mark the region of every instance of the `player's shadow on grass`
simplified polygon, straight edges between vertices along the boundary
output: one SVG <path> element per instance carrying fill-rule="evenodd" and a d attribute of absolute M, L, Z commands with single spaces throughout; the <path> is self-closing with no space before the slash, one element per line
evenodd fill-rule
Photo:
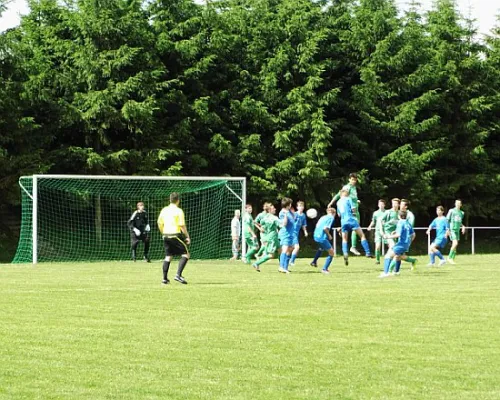
<path fill-rule="evenodd" d="M 321 272 L 321 270 L 314 270 L 310 269 L 312 270 L 290 270 L 291 274 L 311 274 L 309 273 L 320 274 Z"/>
<path fill-rule="evenodd" d="M 416 276 L 427 277 L 439 276 L 446 275 L 450 274 L 452 272 L 449 270 L 423 270 L 419 273 L 415 274 Z"/>
<path fill-rule="evenodd" d="M 330 271 L 331 273 L 342 274 L 370 274 L 379 273 L 382 271 L 380 270 L 375 270 L 377 269 L 371 270 L 358 269 L 352 268 L 351 270 L 349 266 L 344 269 L 331 269 Z"/>

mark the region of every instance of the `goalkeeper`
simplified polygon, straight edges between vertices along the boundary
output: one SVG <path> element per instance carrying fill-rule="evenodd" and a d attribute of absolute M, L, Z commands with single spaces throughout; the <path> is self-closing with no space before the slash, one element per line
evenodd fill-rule
<path fill-rule="evenodd" d="M 131 233 L 131 240 L 132 258 L 135 263 L 136 259 L 136 256 L 138 244 L 142 241 L 144 244 L 144 261 L 150 262 L 149 252 L 150 244 L 150 239 L 149 235 L 150 229 L 147 212 L 145 211 L 143 202 L 137 202 L 137 209 L 130 218 L 127 223 Z"/>

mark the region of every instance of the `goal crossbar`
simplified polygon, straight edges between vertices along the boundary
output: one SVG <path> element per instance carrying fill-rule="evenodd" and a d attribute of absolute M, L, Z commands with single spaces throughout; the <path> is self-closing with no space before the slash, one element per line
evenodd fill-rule
<path fill-rule="evenodd" d="M 179 176 L 152 176 L 118 175 L 62 175 L 38 174 L 40 175 L 24 176 L 21 178 L 52 179 L 76 179 L 99 180 L 107 180 L 105 179 L 114 180 L 157 180 L 200 181 L 243 181 L 247 178 L 243 177 L 213 176 L 203 176 L 195 177 L 185 176 L 187 177 Z"/>

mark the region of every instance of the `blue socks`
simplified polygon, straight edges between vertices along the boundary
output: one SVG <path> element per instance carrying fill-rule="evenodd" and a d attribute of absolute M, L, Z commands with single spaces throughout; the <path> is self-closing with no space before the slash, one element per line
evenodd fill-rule
<path fill-rule="evenodd" d="M 371 255 L 368 241 L 366 239 L 361 241 L 361 244 L 367 256 Z"/>
<path fill-rule="evenodd" d="M 397 261 L 395 267 L 395 272 L 398 273 L 400 269 L 401 265 L 401 261 Z"/>
<path fill-rule="evenodd" d="M 342 247 L 343 255 L 348 255 L 348 242 L 342 242 Z"/>
<path fill-rule="evenodd" d="M 316 253 L 312 262 L 312 263 L 316 264 L 321 255 L 323 251 L 322 249 L 318 249 L 316 252 Z"/>
<path fill-rule="evenodd" d="M 435 263 L 435 253 L 431 252 L 433 253 L 430 253 L 430 263 L 433 264 Z"/>
<path fill-rule="evenodd" d="M 280 267 L 285 269 L 286 261 L 286 257 L 287 257 L 286 253 L 282 252 L 280 255 L 280 263 L 279 261 Z"/>
<path fill-rule="evenodd" d="M 286 270 L 288 270 L 289 263 L 291 258 L 291 255 L 287 255 L 286 253 L 282 252 L 280 255 L 280 267 Z"/>
<path fill-rule="evenodd" d="M 386 274 L 390 273 L 389 272 L 390 265 L 392 260 L 389 258 L 384 258 L 384 273 Z"/>
<path fill-rule="evenodd" d="M 326 258 L 325 263 L 323 269 L 323 270 L 327 271 L 330 265 L 333 260 L 333 257 L 329 255 Z"/>
<path fill-rule="evenodd" d="M 440 260 L 444 260 L 444 258 L 442 254 L 438 249 L 436 253 L 434 253 Z"/>
<path fill-rule="evenodd" d="M 297 257 L 297 254 L 292 253 L 290 261 L 291 264 L 294 264 Z"/>

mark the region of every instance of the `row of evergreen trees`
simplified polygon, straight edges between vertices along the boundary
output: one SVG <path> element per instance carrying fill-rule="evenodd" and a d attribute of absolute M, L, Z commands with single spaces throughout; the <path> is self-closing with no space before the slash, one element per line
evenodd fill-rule
<path fill-rule="evenodd" d="M 500 209 L 500 28 L 480 42 L 473 22 L 460 17 L 454 0 L 437 0 L 432 10 L 422 15 L 415 1 L 404 14 L 399 12 L 393 0 L 211 0 L 202 5 L 189 0 L 30 0 L 30 13 L 22 18 L 20 26 L 0 34 L 0 187 L 3 206 L 17 203 L 19 197 L 18 176 L 35 173 L 230 175 L 248 177 L 250 198 L 257 201 L 283 196 L 305 199 L 310 205 L 324 206 L 352 171 L 358 172 L 365 216 L 380 197 L 403 196 L 412 199 L 414 211 L 425 212 L 438 203 L 450 205 L 455 197 L 462 197 L 471 216 L 495 218 Z"/>

